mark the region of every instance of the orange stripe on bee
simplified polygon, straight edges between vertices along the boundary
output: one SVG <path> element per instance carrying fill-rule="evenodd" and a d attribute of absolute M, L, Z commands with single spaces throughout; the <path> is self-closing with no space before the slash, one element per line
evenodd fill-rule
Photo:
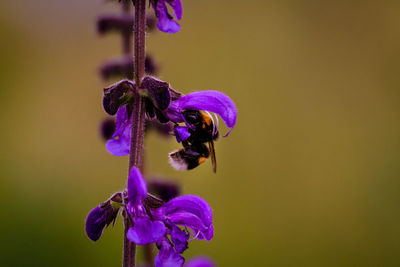
<path fill-rule="evenodd" d="M 212 124 L 211 117 L 207 114 L 203 112 L 201 112 L 201 114 L 202 118 L 206 125 L 210 126 Z M 205 128 L 205 127 L 206 126 L 202 127 Z"/>
<path fill-rule="evenodd" d="M 206 161 L 208 159 L 204 157 L 200 157 L 198 160 L 199 165 L 200 164 Z"/>

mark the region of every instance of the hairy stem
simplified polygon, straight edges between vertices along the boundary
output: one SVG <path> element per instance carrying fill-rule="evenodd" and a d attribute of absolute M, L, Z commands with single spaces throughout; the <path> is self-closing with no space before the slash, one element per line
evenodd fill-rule
<path fill-rule="evenodd" d="M 134 165 L 140 169 L 142 167 L 143 155 L 144 125 L 145 120 L 144 111 L 144 102 L 137 89 L 136 91 L 132 111 L 130 116 L 132 121 L 132 128 L 131 143 L 129 161 L 129 171 Z M 146 21 L 145 16 L 146 4 L 146 0 L 133 0 L 135 8 L 134 39 L 134 60 L 135 58 L 134 67 L 135 73 L 134 77 L 138 90 L 140 87 L 140 83 L 145 71 L 145 33 Z M 125 224 L 124 239 L 124 248 L 123 267 L 133 267 L 136 263 L 136 246 L 134 243 L 127 241 L 126 234 L 132 222 L 129 220 L 129 216 L 125 216 L 124 219 Z"/>

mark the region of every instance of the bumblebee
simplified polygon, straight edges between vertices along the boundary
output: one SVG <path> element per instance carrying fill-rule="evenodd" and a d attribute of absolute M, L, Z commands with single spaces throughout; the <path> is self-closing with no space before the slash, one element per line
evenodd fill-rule
<path fill-rule="evenodd" d="M 218 137 L 218 119 L 216 116 L 217 124 L 215 126 L 214 120 L 211 114 L 207 112 L 195 110 L 186 110 L 182 112 L 185 121 L 188 126 L 188 131 L 191 135 L 184 141 L 182 141 L 183 148 L 179 150 L 170 153 L 169 156 L 170 162 L 173 167 L 179 170 L 189 170 L 198 166 L 210 157 L 211 157 L 213 172 L 216 172 L 216 162 L 214 142 Z M 208 146 L 205 144 L 208 143 Z"/>

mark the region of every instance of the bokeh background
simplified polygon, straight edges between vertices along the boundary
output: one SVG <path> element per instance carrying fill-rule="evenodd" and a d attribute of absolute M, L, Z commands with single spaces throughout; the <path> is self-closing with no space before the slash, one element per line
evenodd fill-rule
<path fill-rule="evenodd" d="M 186 93 L 196 90 L 216 89 L 225 92 L 237 103 L 238 124 L 228 138 L 221 138 L 217 145 L 218 173 L 213 175 L 209 161 L 191 172 L 177 172 L 168 165 L 167 153 L 180 146 L 172 139 L 163 139 L 152 133 L 146 140 L 147 170 L 150 175 L 164 175 L 181 183 L 184 193 L 197 194 L 206 199 L 213 208 L 215 220 L 215 238 L 210 242 L 194 240 L 183 256 L 209 255 L 221 266 L 400 266 L 400 102 L 400 1 L 275 1 L 183 0 L 184 13 L 179 34 L 149 33 L 147 49 L 161 66 L 160 78 L 171 83 L 174 88 Z M 99 78 L 98 65 L 107 59 L 120 54 L 120 37 L 116 34 L 100 37 L 95 32 L 95 21 L 98 14 L 119 13 L 119 6 L 98 0 L 62 0 L 10 1 L 0 0 L 0 211 L 0 266 L 120 266 L 122 249 L 122 220 L 118 219 L 116 227 L 107 229 L 99 242 L 93 243 L 84 234 L 84 223 L 87 213 L 114 192 L 124 188 L 127 172 L 127 158 L 108 155 L 98 132 L 99 123 L 105 116 L 101 106 L 102 88 L 108 85 Z"/>

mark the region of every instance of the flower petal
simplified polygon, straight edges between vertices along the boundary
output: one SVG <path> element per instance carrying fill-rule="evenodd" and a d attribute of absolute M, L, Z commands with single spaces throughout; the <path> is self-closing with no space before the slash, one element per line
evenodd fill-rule
<path fill-rule="evenodd" d="M 185 95 L 178 99 L 172 102 L 169 107 L 167 113 L 168 117 L 173 121 L 179 118 L 178 114 L 185 110 L 204 110 L 213 112 L 219 115 L 228 127 L 232 130 L 236 123 L 237 111 L 235 105 L 231 99 L 226 95 L 218 91 L 209 90 L 211 91 L 201 91 L 192 93 Z M 182 118 L 181 120 L 176 122 L 182 122 Z"/>
<path fill-rule="evenodd" d="M 173 225 L 172 228 L 171 237 L 171 241 L 173 242 L 175 249 L 178 253 L 182 253 L 188 248 L 188 244 L 189 234 L 181 229 L 175 225 Z"/>
<path fill-rule="evenodd" d="M 174 249 L 167 238 L 164 238 L 156 245 L 161 249 L 155 259 L 155 267 L 179 267 L 183 266 L 184 260 L 184 258 L 174 250 Z"/>
<path fill-rule="evenodd" d="M 117 113 L 116 120 L 116 129 L 113 135 L 113 139 L 108 140 L 106 144 L 106 148 L 109 153 L 115 156 L 124 156 L 129 154 L 130 150 L 130 140 L 132 129 L 131 123 L 130 123 L 126 105 L 122 106 L 124 107 L 119 108 Z"/>
<path fill-rule="evenodd" d="M 164 235 L 166 230 L 164 224 L 159 221 L 152 222 L 148 217 L 137 217 L 135 219 L 134 226 L 129 229 L 127 234 L 127 238 L 132 242 L 138 245 L 144 245 L 156 242 L 161 239 Z"/>
<path fill-rule="evenodd" d="M 87 236 L 93 241 L 97 241 L 101 236 L 104 229 L 106 225 L 106 219 L 105 212 L 107 212 L 99 207 L 95 207 L 88 215 L 86 221 L 85 228 Z"/>
<path fill-rule="evenodd" d="M 202 257 L 196 257 L 188 261 L 185 265 L 185 267 L 216 267 L 216 266 L 212 260 L 207 257 L 206 257 L 200 256 Z"/>
<path fill-rule="evenodd" d="M 190 136 L 189 128 L 184 126 L 178 126 L 174 128 L 174 131 L 177 142 L 179 143 L 188 139 L 187 138 L 191 137 Z"/>
<path fill-rule="evenodd" d="M 147 187 L 142 175 L 137 167 L 133 166 L 130 171 L 130 173 L 128 179 L 127 184 L 129 203 L 134 207 L 140 204 L 142 200 L 146 199 L 147 193 Z"/>
<path fill-rule="evenodd" d="M 180 25 L 173 20 L 172 15 L 168 14 L 168 10 L 164 0 L 159 0 L 154 8 L 154 3 L 153 5 L 156 15 L 157 18 L 158 16 L 158 22 L 157 26 L 161 31 L 169 33 L 175 33 L 179 31 L 180 29 Z"/>
<path fill-rule="evenodd" d="M 193 232 L 196 238 L 201 239 L 205 238 L 209 242 L 212 238 L 212 234 L 210 237 L 208 234 L 208 227 L 204 225 L 204 224 L 200 218 L 193 214 L 189 213 L 182 212 L 178 212 L 172 214 L 168 216 L 168 220 L 174 224 L 184 226 L 190 228 Z"/>
<path fill-rule="evenodd" d="M 168 1 L 168 3 L 173 9 L 177 20 L 179 21 L 182 17 L 182 8 L 181 1 L 179 0 L 173 0 L 171 1 L 172 0 Z"/>
<path fill-rule="evenodd" d="M 211 240 L 213 236 L 212 213 L 211 208 L 206 201 L 201 198 L 197 196 L 191 195 L 184 195 L 171 200 L 166 203 L 154 213 L 154 216 L 162 220 L 166 218 L 172 222 L 176 224 L 186 226 L 192 229 L 195 235 L 200 231 L 199 235 L 196 237 L 199 239 L 206 239 L 207 241 Z"/>
<path fill-rule="evenodd" d="M 165 214 L 168 215 L 177 212 L 185 212 L 192 213 L 201 219 L 206 226 L 212 225 L 212 212 L 211 208 L 207 202 L 199 196 L 191 195 L 183 195 L 185 196 L 180 196 L 173 199 L 167 202 L 163 207 L 165 210 Z"/>

